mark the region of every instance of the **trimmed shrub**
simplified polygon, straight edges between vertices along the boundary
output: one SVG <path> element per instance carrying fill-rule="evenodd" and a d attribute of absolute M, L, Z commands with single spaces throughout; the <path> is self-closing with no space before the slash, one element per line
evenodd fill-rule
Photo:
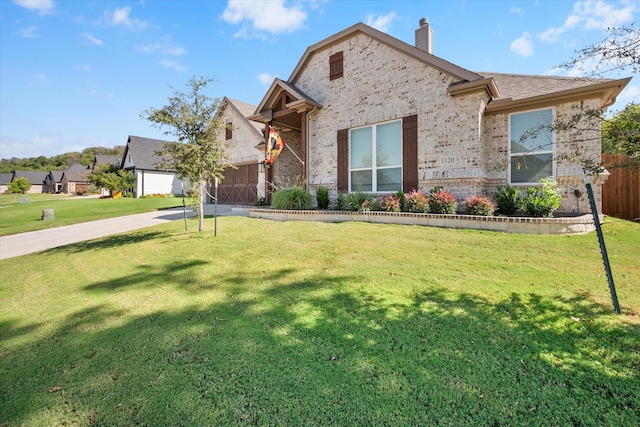
<path fill-rule="evenodd" d="M 551 217 L 554 211 L 559 208 L 561 201 L 561 196 L 557 188 L 557 183 L 549 177 L 541 179 L 542 186 L 529 188 L 527 190 L 526 195 L 521 202 L 521 208 L 524 213 L 536 217 Z"/>
<path fill-rule="evenodd" d="M 400 212 L 402 207 L 402 202 L 400 198 L 395 194 L 390 194 L 382 197 L 380 201 L 380 206 L 381 210 L 389 212 Z"/>
<path fill-rule="evenodd" d="M 457 210 L 458 203 L 456 198 L 450 191 L 441 188 L 437 189 L 434 189 L 430 195 L 429 200 L 429 208 L 431 213 L 440 214 L 455 214 Z"/>
<path fill-rule="evenodd" d="M 496 208 L 495 204 L 487 198 L 482 196 L 471 196 L 466 198 L 464 202 L 465 206 L 465 214 L 470 215 L 489 216 L 493 215 Z"/>
<path fill-rule="evenodd" d="M 316 198 L 317 204 L 319 209 L 327 209 L 329 205 L 329 192 L 327 188 L 322 186 L 319 186 L 316 191 Z"/>
<path fill-rule="evenodd" d="M 308 191 L 300 187 L 294 187 L 288 188 L 281 189 L 273 193 L 271 205 L 272 209 L 293 210 L 304 210 L 312 208 L 312 196 Z"/>
<path fill-rule="evenodd" d="M 513 214 L 520 206 L 520 190 L 516 187 L 507 185 L 497 187 L 498 191 L 494 194 L 494 198 L 496 202 L 497 208 L 497 212 L 501 215 L 507 216 Z"/>
<path fill-rule="evenodd" d="M 422 191 L 417 191 L 415 189 L 405 195 L 405 204 L 407 212 L 420 213 L 429 213 L 429 199 L 426 194 Z"/>

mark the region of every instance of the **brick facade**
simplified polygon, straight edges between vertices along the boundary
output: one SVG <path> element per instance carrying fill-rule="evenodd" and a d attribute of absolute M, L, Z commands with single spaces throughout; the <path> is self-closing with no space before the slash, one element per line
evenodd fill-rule
<path fill-rule="evenodd" d="M 509 174 L 509 114 L 543 108 L 552 108 L 555 117 L 566 117 L 585 108 L 601 108 L 620 91 L 629 80 L 578 81 L 574 79 L 540 76 L 482 75 L 465 70 L 362 24 L 358 24 L 307 49 L 288 81 L 273 85 L 271 90 L 295 91 L 322 107 L 307 111 L 309 120 L 302 128 L 308 135 L 299 130 L 286 129 L 285 140 L 306 162 L 307 182 L 312 194 L 320 186 L 328 187 L 332 200 L 338 196 L 338 164 L 337 131 L 401 119 L 408 116 L 417 116 L 418 151 L 416 160 L 418 169 L 418 189 L 427 191 L 438 185 L 451 191 L 461 200 L 470 195 L 492 196 L 498 186 L 508 184 Z M 584 189 L 584 180 L 580 166 L 557 160 L 555 164 L 555 177 L 563 196 L 561 211 L 572 212 L 589 210 L 586 195 L 576 197 L 575 189 Z M 274 166 L 274 176 L 289 176 L 301 170 L 298 160 L 285 150 Z M 595 159 L 599 158 L 600 148 L 599 130 L 593 130 L 579 149 Z M 575 149 L 571 134 L 557 134 L 553 155 L 571 154 Z M 266 122 L 272 121 L 272 111 L 268 101 L 277 97 L 277 91 L 266 95 L 256 114 Z M 343 76 L 330 78 L 330 60 L 342 53 Z M 597 204 L 601 207 L 600 187 L 605 177 L 600 177 L 594 181 Z M 602 81 L 609 85 L 599 90 L 591 90 L 589 85 L 599 85 Z M 304 137 L 307 141 L 306 154 L 302 152 Z"/>

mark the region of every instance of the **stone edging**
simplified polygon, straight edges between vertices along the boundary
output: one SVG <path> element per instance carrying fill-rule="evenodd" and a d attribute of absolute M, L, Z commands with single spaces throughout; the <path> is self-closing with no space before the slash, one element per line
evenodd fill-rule
<path fill-rule="evenodd" d="M 353 221 L 390 224 L 415 225 L 463 229 L 473 229 L 525 234 L 557 234 L 561 235 L 574 234 L 585 234 L 595 230 L 595 225 L 591 214 L 574 217 L 546 218 L 520 217 L 486 216 L 431 214 L 400 212 L 387 212 L 377 211 L 361 212 L 321 210 L 276 210 L 265 208 L 253 208 L 249 210 L 250 217 L 267 219 L 279 221 L 289 221 L 293 220 L 304 221 L 337 222 Z"/>

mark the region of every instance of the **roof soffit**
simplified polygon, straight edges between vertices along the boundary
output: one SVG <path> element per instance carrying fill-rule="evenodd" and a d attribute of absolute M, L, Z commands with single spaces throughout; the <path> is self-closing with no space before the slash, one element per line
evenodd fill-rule
<path fill-rule="evenodd" d="M 420 49 L 373 28 L 362 23 L 358 23 L 307 48 L 287 81 L 295 83 L 311 58 L 316 53 L 329 48 L 347 39 L 354 37 L 359 34 L 363 34 L 426 64 L 460 80 L 467 81 L 471 81 L 482 79 L 482 76 L 458 66 Z"/>

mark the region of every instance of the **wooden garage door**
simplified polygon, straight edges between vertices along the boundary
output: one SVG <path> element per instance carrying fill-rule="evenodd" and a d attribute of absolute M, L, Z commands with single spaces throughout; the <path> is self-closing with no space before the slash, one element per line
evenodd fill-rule
<path fill-rule="evenodd" d="M 218 192 L 218 202 L 222 204 L 237 204 L 252 205 L 255 201 L 257 197 L 258 164 L 239 165 L 237 169 L 229 168 L 225 168 L 224 173 L 224 178 L 219 185 Z"/>

